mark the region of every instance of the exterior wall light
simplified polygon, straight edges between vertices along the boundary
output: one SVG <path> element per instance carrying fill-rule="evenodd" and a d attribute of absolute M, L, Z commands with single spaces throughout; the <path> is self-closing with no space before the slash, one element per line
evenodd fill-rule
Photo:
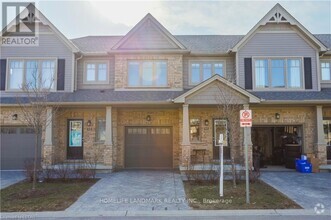
<path fill-rule="evenodd" d="M 13 114 L 12 116 L 12 120 L 17 120 L 18 118 L 18 114 Z"/>
<path fill-rule="evenodd" d="M 89 128 L 92 124 L 91 120 L 88 120 L 87 123 L 87 125 Z"/>
<path fill-rule="evenodd" d="M 207 118 L 204 122 L 205 126 L 208 126 L 209 124 L 209 120 Z"/>
<path fill-rule="evenodd" d="M 275 117 L 276 119 L 280 119 L 280 114 L 279 113 L 275 113 Z"/>
<path fill-rule="evenodd" d="M 148 115 L 147 114 L 146 121 L 151 121 L 151 117 L 152 116 Z"/>

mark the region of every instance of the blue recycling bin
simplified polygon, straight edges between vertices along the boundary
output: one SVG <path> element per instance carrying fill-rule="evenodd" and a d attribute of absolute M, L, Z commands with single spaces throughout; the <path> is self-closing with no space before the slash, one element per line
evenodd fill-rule
<path fill-rule="evenodd" d="M 306 160 L 296 159 L 296 171 L 303 173 L 311 173 L 312 171 L 312 164 L 310 163 Z"/>

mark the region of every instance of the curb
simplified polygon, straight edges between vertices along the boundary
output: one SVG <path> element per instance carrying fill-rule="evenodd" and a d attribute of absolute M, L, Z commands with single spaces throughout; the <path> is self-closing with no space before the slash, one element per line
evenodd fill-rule
<path fill-rule="evenodd" d="M 163 217 L 172 216 L 179 216 L 183 217 L 187 216 L 202 217 L 230 216 L 299 216 L 331 216 L 331 209 L 329 213 L 327 211 L 322 214 L 317 215 L 313 209 L 297 209 L 279 210 L 269 209 L 267 210 L 186 210 L 152 211 L 103 211 L 79 212 L 81 213 L 67 211 L 49 212 L 21 212 L 1 213 L 1 218 L 42 218 L 53 217 L 57 218 L 72 217 L 72 218 L 79 217 L 103 217 L 112 216 L 117 217 L 132 216 L 165 216 Z"/>

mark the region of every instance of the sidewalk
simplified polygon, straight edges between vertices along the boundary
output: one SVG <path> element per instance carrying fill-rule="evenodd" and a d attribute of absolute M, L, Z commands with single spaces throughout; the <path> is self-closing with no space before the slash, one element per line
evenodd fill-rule
<path fill-rule="evenodd" d="M 133 216 L 138 217 L 147 216 L 173 217 L 177 216 L 186 217 L 208 217 L 231 216 L 293 216 L 331 216 L 331 210 L 326 210 L 322 213 L 318 214 L 312 209 L 308 210 L 304 209 L 274 210 L 272 209 L 270 210 L 205 210 L 193 210 L 151 211 L 116 211 L 90 212 L 92 211 L 84 212 L 72 212 L 68 211 L 50 212 L 21 212 L 5 213 L 1 213 L 1 218 L 50 218 L 48 217 L 57 218 L 63 218 L 102 217 L 118 217 Z"/>

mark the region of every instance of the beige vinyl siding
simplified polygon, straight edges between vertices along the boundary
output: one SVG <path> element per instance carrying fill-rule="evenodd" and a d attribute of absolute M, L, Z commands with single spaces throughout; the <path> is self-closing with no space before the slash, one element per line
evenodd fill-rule
<path fill-rule="evenodd" d="M 77 69 L 77 89 L 113 89 L 114 87 L 114 57 L 110 56 L 102 56 L 94 57 L 88 56 L 90 57 L 83 57 L 82 59 L 78 60 Z M 86 68 L 85 66 L 86 62 L 96 62 L 94 61 L 100 62 L 104 61 L 109 65 L 108 68 L 108 76 L 109 82 L 102 84 L 84 84 L 84 80 Z"/>
<path fill-rule="evenodd" d="M 241 94 L 237 92 L 235 92 L 227 86 L 223 85 L 223 84 L 218 82 L 214 82 L 197 92 L 193 94 L 186 98 L 186 103 L 189 104 L 218 104 L 222 101 L 219 94 L 220 93 L 220 89 L 222 89 L 224 97 L 230 96 L 234 96 L 233 98 L 229 99 L 229 100 L 234 103 L 227 103 L 230 104 L 243 104 L 248 103 L 248 98 Z"/>
<path fill-rule="evenodd" d="M 170 39 L 163 34 L 156 26 L 152 24 L 148 25 L 149 24 L 144 24 L 139 30 L 120 47 L 120 49 L 174 49 L 179 48 L 171 42 Z"/>
<path fill-rule="evenodd" d="M 193 86 L 189 84 L 190 65 L 190 61 L 224 61 L 225 63 L 225 68 L 224 72 L 226 76 L 226 78 L 234 81 L 236 80 L 235 69 L 235 56 L 219 57 L 191 57 L 187 56 L 183 58 L 183 77 L 184 89 L 192 88 Z"/>
<path fill-rule="evenodd" d="M 245 88 L 244 65 L 244 58 L 250 58 L 255 56 L 268 57 L 272 57 L 276 56 L 281 57 L 312 57 L 312 76 L 313 90 L 318 90 L 317 66 L 316 65 L 317 61 L 316 56 L 316 50 L 298 34 L 293 32 L 294 33 L 256 33 L 243 47 L 239 49 L 238 54 L 239 61 L 238 65 L 239 81 L 239 86 Z"/>
<path fill-rule="evenodd" d="M 44 32 L 39 35 L 39 46 L 33 47 L 22 46 L 22 47 L 1 46 L 1 54 L 1 59 L 14 58 L 16 57 L 33 59 L 33 57 L 50 57 L 60 59 L 65 59 L 65 85 L 64 89 L 69 92 L 72 88 L 72 80 L 73 72 L 72 74 L 73 62 L 74 62 L 73 58 L 73 54 L 71 51 L 61 39 L 52 32 L 48 32 L 46 33 Z M 12 96 L 16 94 L 11 92 L 1 91 L 0 94 L 2 96 Z M 42 27 L 41 30 L 47 30 L 47 27 Z"/>
<path fill-rule="evenodd" d="M 269 23 L 265 25 L 260 27 L 260 30 L 263 31 L 293 31 L 293 30 L 289 24 L 285 24 L 283 23 L 275 24 Z"/>

